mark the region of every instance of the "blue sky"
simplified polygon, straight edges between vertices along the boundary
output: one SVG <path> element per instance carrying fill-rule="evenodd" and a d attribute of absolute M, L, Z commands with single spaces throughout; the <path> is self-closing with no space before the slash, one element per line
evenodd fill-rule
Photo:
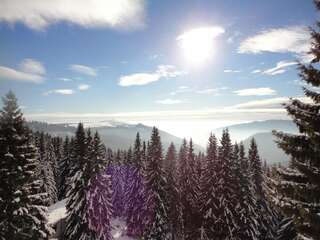
<path fill-rule="evenodd" d="M 305 51 L 310 47 L 306 27 L 313 25 L 317 18 L 316 11 L 311 0 L 281 0 L 257 1 L 251 0 L 233 1 L 229 0 L 187 1 L 155 1 L 127 0 L 111 1 L 93 0 L 90 5 L 85 1 L 70 0 L 67 5 L 61 0 L 42 1 L 36 0 L 22 2 L 18 0 L 0 1 L 0 95 L 3 96 L 10 88 L 16 93 L 27 117 L 31 119 L 54 121 L 93 119 L 97 120 L 112 119 L 156 125 L 177 135 L 191 135 L 202 125 L 202 132 L 231 123 L 287 117 L 279 104 L 291 96 L 302 97 L 294 60 L 308 61 L 308 57 Z M 199 65 L 186 61 L 185 49 L 181 48 L 181 39 L 195 29 L 205 29 L 211 44 L 210 56 Z M 214 31 L 214 36 L 209 36 L 210 31 Z M 191 45 L 196 49 L 200 46 Z"/>

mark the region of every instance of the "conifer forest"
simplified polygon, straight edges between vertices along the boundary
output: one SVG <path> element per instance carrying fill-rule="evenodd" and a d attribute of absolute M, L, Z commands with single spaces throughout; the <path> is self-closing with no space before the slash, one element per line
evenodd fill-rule
<path fill-rule="evenodd" d="M 139 124 L 127 147 L 115 143 L 114 133 L 107 136 L 100 128 L 88 125 L 84 118 L 69 126 L 73 130 L 64 135 L 58 130 L 49 132 L 50 123 L 31 121 L 24 113 L 27 108 L 20 104 L 20 95 L 25 96 L 22 91 L 9 90 L 3 95 L 0 113 L 0 240 L 207 240 L 320 240 L 320 33 L 320 21 L 308 28 L 307 35 L 311 42 L 308 54 L 312 57 L 311 62 L 296 60 L 294 73 L 304 96 L 291 95 L 281 106 L 280 112 L 284 113 L 297 130 L 294 134 L 282 128 L 272 128 L 273 144 L 289 161 L 285 164 L 267 162 L 261 150 L 264 146 L 253 137 L 246 142 L 233 138 L 233 128 L 224 127 L 221 134 L 211 133 L 206 142 L 206 147 L 200 147 L 192 137 L 168 142 L 160 127 L 153 127 L 147 137 Z M 155 79 L 185 74 L 177 71 L 168 74 L 169 68 L 160 67 L 154 74 Z M 320 1 L 314 1 L 313 8 L 320 12 Z M 165 104 L 176 104 L 173 100 L 166 99 Z M 120 83 L 129 85 L 128 77 Z M 181 87 L 177 95 L 188 89 Z M 62 94 L 73 94 L 69 92 L 60 89 Z M 78 91 L 89 89 L 83 85 Z M 45 95 L 51 96 L 53 92 L 48 91 Z M 0 67 L 0 78 L 4 67 Z M 81 71 L 89 71 L 82 66 Z M 25 74 L 34 74 L 26 70 Z M 33 28 L 42 27 L 34 24 Z"/>

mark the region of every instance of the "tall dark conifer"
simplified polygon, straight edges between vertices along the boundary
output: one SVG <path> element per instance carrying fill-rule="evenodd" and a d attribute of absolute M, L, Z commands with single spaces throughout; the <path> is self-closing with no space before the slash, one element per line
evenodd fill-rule
<path fill-rule="evenodd" d="M 300 134 L 289 134 L 281 132 L 274 132 L 278 139 L 278 145 L 287 154 L 291 156 L 291 161 L 290 168 L 284 169 L 279 169 L 280 180 L 278 184 L 279 204 L 285 214 L 289 216 L 294 216 L 294 222 L 299 233 L 303 236 L 307 238 L 319 239 L 320 233 L 320 136 L 320 71 L 318 66 L 320 59 L 320 21 L 318 21 L 316 28 L 311 29 L 311 48 L 310 53 L 313 58 L 310 64 L 299 64 L 299 75 L 301 79 L 301 83 L 304 85 L 303 90 L 310 103 L 297 99 L 291 99 L 289 103 L 285 104 L 286 111 L 292 118 L 299 130 Z M 315 3 L 318 10 L 320 10 L 320 1 L 316 0 Z"/>
<path fill-rule="evenodd" d="M 132 163 L 130 167 L 130 171 L 128 175 L 128 187 L 126 192 L 127 206 L 126 213 L 127 231 L 128 235 L 137 237 L 141 237 L 143 233 L 144 229 L 145 215 L 144 207 L 145 203 L 145 188 L 143 180 L 142 163 L 142 148 L 141 141 L 139 133 L 137 133 L 134 145 L 133 155 L 132 159 Z"/>
<path fill-rule="evenodd" d="M 87 140 L 83 124 L 79 123 L 76 134 L 74 142 L 73 159 L 73 165 L 71 171 L 70 188 L 67 194 L 67 202 L 66 206 L 67 212 L 66 224 L 66 228 L 64 236 L 66 240 L 78 240 L 80 239 L 85 240 L 94 239 L 95 235 L 93 231 L 89 229 L 89 225 L 88 220 L 86 216 L 87 212 L 87 208 L 86 193 L 88 190 L 88 182 L 89 184 L 88 171 L 89 167 L 88 162 L 88 155 Z"/>
<path fill-rule="evenodd" d="M 47 209 L 44 205 L 46 201 L 47 195 L 41 188 L 42 182 L 39 178 L 38 171 L 40 163 L 37 150 L 33 144 L 31 135 L 20 110 L 15 95 L 10 91 L 3 99 L 3 108 L 0 113 L 0 207 L 0 239 L 23 239 L 48 239 L 52 231 L 47 225 L 46 213 Z"/>
<path fill-rule="evenodd" d="M 201 235 L 200 239 L 213 239 L 215 236 L 215 232 L 214 227 L 216 219 L 215 213 L 217 212 L 217 207 L 219 202 L 218 197 L 216 194 L 217 174 L 216 172 L 217 170 L 217 141 L 214 135 L 211 134 L 208 142 L 207 149 L 207 153 L 204 164 L 202 176 L 201 175 L 200 190 L 201 193 L 200 198 L 201 208 L 200 212 L 202 217 L 202 226 Z"/>
<path fill-rule="evenodd" d="M 172 236 L 172 239 L 181 239 L 181 208 L 179 200 L 177 179 L 178 181 L 177 172 L 177 155 L 175 147 L 173 143 L 171 143 L 167 151 L 165 159 L 165 171 L 167 179 L 167 184 L 166 189 L 168 196 L 168 215 L 170 226 L 170 232 Z"/>
<path fill-rule="evenodd" d="M 148 223 L 146 227 L 146 231 L 143 239 L 150 240 L 164 240 L 169 239 L 168 203 L 165 188 L 167 182 L 163 167 L 163 163 L 162 146 L 158 129 L 154 127 L 152 133 L 150 143 L 148 150 L 148 157 L 146 169 L 146 178 L 147 194 L 146 205 L 149 210 L 148 217 Z"/>
<path fill-rule="evenodd" d="M 256 211 L 258 214 L 258 220 L 257 218 L 258 223 L 259 239 L 264 240 L 271 240 L 275 238 L 275 230 L 278 223 L 278 215 L 276 211 L 272 208 L 267 198 L 265 190 L 264 178 L 262 168 L 262 163 L 258 152 L 258 148 L 254 138 L 251 141 L 248 153 L 248 159 L 251 172 L 251 178 L 253 186 L 254 193 L 256 198 Z"/>
<path fill-rule="evenodd" d="M 65 198 L 69 179 L 70 171 L 71 163 L 70 165 L 71 157 L 71 143 L 70 145 L 69 137 L 67 136 L 64 141 L 63 145 L 62 156 L 60 161 L 59 162 L 59 171 L 60 175 L 58 185 L 58 196 L 59 200 L 61 200 Z"/>

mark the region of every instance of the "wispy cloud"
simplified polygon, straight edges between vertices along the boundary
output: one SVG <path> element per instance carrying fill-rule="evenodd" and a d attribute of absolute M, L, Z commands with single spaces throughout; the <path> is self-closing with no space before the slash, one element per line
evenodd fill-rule
<path fill-rule="evenodd" d="M 25 72 L 35 74 L 42 75 L 46 74 L 46 70 L 42 63 L 33 59 L 27 58 L 28 59 L 24 59 L 20 65 L 21 70 Z"/>
<path fill-rule="evenodd" d="M 72 79 L 68 78 L 59 78 L 60 81 L 69 82 L 74 81 Z"/>
<path fill-rule="evenodd" d="M 45 95 L 53 94 L 66 95 L 70 95 L 74 94 L 74 90 L 70 89 L 52 89 L 54 90 L 50 90 L 42 94 Z"/>
<path fill-rule="evenodd" d="M 259 69 L 256 69 L 254 70 L 250 73 L 255 74 L 263 72 Z"/>
<path fill-rule="evenodd" d="M 90 2 L 81 0 L 68 0 L 67 5 L 65 0 L 57 0 L 43 1 L 39 0 L 31 1 L 9 0 L 11 1 L 2 1 L 0 12 L 0 21 L 6 22 L 10 24 L 14 24 L 18 22 L 22 23 L 28 27 L 35 30 L 44 30 L 50 25 L 59 22 L 66 22 L 88 28 L 106 28 L 104 27 L 119 29 L 136 29 L 144 26 L 145 6 L 145 0 L 119 0 L 115 1 L 105 0 L 91 0 Z"/>
<path fill-rule="evenodd" d="M 281 74 L 286 72 L 288 67 L 292 66 L 297 64 L 297 62 L 289 61 L 281 61 L 277 63 L 276 67 L 268 69 L 264 71 L 263 70 L 263 74 L 272 75 L 276 75 Z"/>
<path fill-rule="evenodd" d="M 40 83 L 44 81 L 44 76 L 46 72 L 46 70 L 42 63 L 33 59 L 27 58 L 29 59 L 24 59 L 21 63 L 19 67 L 19 69 L 15 69 L 8 67 L 4 66 L 0 66 L 0 79 L 10 80 L 21 81 L 27 82 Z"/>
<path fill-rule="evenodd" d="M 136 73 L 128 75 L 122 76 L 120 77 L 119 81 L 119 85 L 125 87 L 132 86 L 136 85 L 137 86 L 145 85 L 158 81 L 163 78 L 174 78 L 185 74 L 187 73 L 176 69 L 176 67 L 171 65 L 159 65 L 155 71 L 150 73 Z"/>
<path fill-rule="evenodd" d="M 90 87 L 90 85 L 86 84 L 80 84 L 79 86 L 78 84 L 78 88 L 80 91 L 84 91 L 89 89 Z"/>
<path fill-rule="evenodd" d="M 229 87 L 225 87 L 209 88 L 197 89 L 191 88 L 187 86 L 179 86 L 178 89 L 170 93 L 170 95 L 175 95 L 183 93 L 188 93 L 205 94 L 209 95 L 211 94 L 218 95 L 221 91 L 229 89 L 227 88 Z"/>
<path fill-rule="evenodd" d="M 183 101 L 178 99 L 174 99 L 166 98 L 168 99 L 158 100 L 155 102 L 159 104 L 170 105 L 179 104 L 185 102 Z"/>
<path fill-rule="evenodd" d="M 90 76 L 97 76 L 97 72 L 94 68 L 84 65 L 77 64 L 73 64 L 69 66 L 69 69 L 77 73 L 78 73 Z"/>
<path fill-rule="evenodd" d="M 251 88 L 238 90 L 234 91 L 235 94 L 239 96 L 263 96 L 272 95 L 276 95 L 276 91 L 268 87 L 264 88 Z"/>
<path fill-rule="evenodd" d="M 239 73 L 242 71 L 240 70 L 234 70 L 230 69 L 226 69 L 225 68 L 224 73 Z"/>
<path fill-rule="evenodd" d="M 234 105 L 229 108 L 240 109 L 260 109 L 258 108 L 271 109 L 280 108 L 284 110 L 282 104 L 287 103 L 291 99 L 288 97 L 278 97 L 274 98 L 264 99 L 261 100 L 251 101 Z M 304 102 L 310 102 L 310 99 L 306 97 L 295 97 L 298 99 Z"/>
<path fill-rule="evenodd" d="M 280 28 L 275 28 L 263 31 L 242 41 L 238 49 L 238 53 L 252 53 L 256 54 L 264 52 L 285 53 L 290 52 L 296 54 L 300 57 L 305 57 L 310 48 L 310 35 L 306 27 L 298 26 L 292 26 L 294 27 Z"/>

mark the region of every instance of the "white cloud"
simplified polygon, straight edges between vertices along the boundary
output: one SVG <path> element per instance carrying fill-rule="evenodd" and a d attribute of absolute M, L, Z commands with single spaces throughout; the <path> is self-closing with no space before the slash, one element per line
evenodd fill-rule
<path fill-rule="evenodd" d="M 291 52 L 292 53 L 297 54 L 301 57 L 305 57 L 310 48 L 310 34 L 306 27 L 296 26 L 291 27 L 283 28 L 276 28 L 263 31 L 254 36 L 248 38 L 242 41 L 238 49 L 238 53 L 253 53 L 255 54 L 264 52 L 285 53 Z"/>
<path fill-rule="evenodd" d="M 169 65 L 159 65 L 156 71 L 155 71 L 151 73 L 137 73 L 120 77 L 119 81 L 119 85 L 125 87 L 136 85 L 139 86 L 148 84 L 154 82 L 158 81 L 163 78 L 172 78 L 180 76 L 186 74 L 186 72 L 181 71 L 177 70 L 175 66 Z"/>
<path fill-rule="evenodd" d="M 218 95 L 220 91 L 221 92 L 222 90 L 226 90 L 229 88 L 227 87 L 221 87 L 217 88 L 211 88 L 203 89 L 195 91 L 196 93 L 201 94 L 213 94 Z"/>
<path fill-rule="evenodd" d="M 205 94 L 213 94 L 218 95 L 220 91 L 229 89 L 228 88 L 228 87 L 209 88 L 201 89 L 195 89 L 185 86 L 179 86 L 177 90 L 170 93 L 172 95 L 176 95 L 182 93 L 188 93 Z"/>
<path fill-rule="evenodd" d="M 27 82 L 40 83 L 44 81 L 44 75 L 46 72 L 45 67 L 38 61 L 31 59 L 24 59 L 20 65 L 19 69 L 18 70 L 4 66 L 0 66 L 0 79 L 12 80 L 19 81 Z"/>
<path fill-rule="evenodd" d="M 239 96 L 261 96 L 272 95 L 276 95 L 276 91 L 268 87 L 264 88 L 255 88 L 243 89 L 234 91 L 234 93 L 238 95 Z"/>
<path fill-rule="evenodd" d="M 97 73 L 95 69 L 91 67 L 83 65 L 75 64 L 71 65 L 69 67 L 70 71 L 71 70 L 78 73 L 91 76 L 97 76 Z"/>
<path fill-rule="evenodd" d="M 261 73 L 261 70 L 260 69 L 256 69 L 251 72 L 252 74 Z"/>
<path fill-rule="evenodd" d="M 50 1 L 40 0 L 25 1 L 17 0 L 4 0 L 1 2 L 0 17 L 0 21 L 6 22 L 10 24 L 21 23 L 34 30 L 43 30 L 52 24 L 59 22 L 66 22 L 88 28 L 102 28 L 106 27 L 110 28 L 131 29 L 139 28 L 144 26 L 145 4 L 145 0 L 93 0 L 89 1 L 85 0 L 48 0 Z"/>
<path fill-rule="evenodd" d="M 80 91 L 84 91 L 89 89 L 90 87 L 90 85 L 86 84 L 80 84 L 79 86 L 78 84 L 78 88 Z"/>
<path fill-rule="evenodd" d="M 70 89 L 55 89 L 48 91 L 44 93 L 44 95 L 55 94 L 66 95 L 70 95 L 74 94 L 74 90 Z"/>
<path fill-rule="evenodd" d="M 242 71 L 238 70 L 226 69 L 225 68 L 224 73 L 239 73 Z"/>
<path fill-rule="evenodd" d="M 285 70 L 289 67 L 297 64 L 297 62 L 287 61 L 281 61 L 277 63 L 276 67 L 268 69 L 264 71 L 263 70 L 263 74 L 272 75 L 282 74 L 283 73 L 287 71 Z"/>
<path fill-rule="evenodd" d="M 268 109 L 276 109 L 280 108 L 284 110 L 282 104 L 287 103 L 291 99 L 288 97 L 278 97 L 276 98 L 272 98 L 260 100 L 252 101 L 247 102 L 234 105 L 229 108 L 242 109 L 257 109 L 261 108 Z M 311 102 L 309 98 L 305 97 L 294 97 L 304 102 L 309 103 Z"/>
<path fill-rule="evenodd" d="M 158 100 L 157 99 L 156 103 L 167 105 L 170 105 L 183 103 L 183 101 L 178 99 L 174 99 L 166 98 L 168 99 Z"/>
<path fill-rule="evenodd" d="M 25 72 L 34 74 L 43 75 L 46 73 L 46 69 L 45 68 L 42 64 L 42 63 L 33 59 L 28 58 L 23 60 L 20 66 L 21 70 Z"/>
<path fill-rule="evenodd" d="M 74 81 L 72 79 L 68 78 L 60 78 L 58 79 L 65 82 L 69 82 Z"/>

